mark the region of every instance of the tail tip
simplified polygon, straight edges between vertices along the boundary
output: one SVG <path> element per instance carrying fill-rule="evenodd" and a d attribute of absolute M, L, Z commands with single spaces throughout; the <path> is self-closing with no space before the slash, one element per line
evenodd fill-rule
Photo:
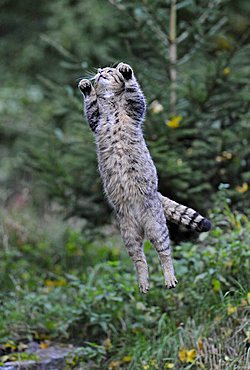
<path fill-rule="evenodd" d="M 204 218 L 202 221 L 201 226 L 200 224 L 199 231 L 202 232 L 206 232 L 210 230 L 211 230 L 212 226 L 212 224 L 208 219 Z"/>

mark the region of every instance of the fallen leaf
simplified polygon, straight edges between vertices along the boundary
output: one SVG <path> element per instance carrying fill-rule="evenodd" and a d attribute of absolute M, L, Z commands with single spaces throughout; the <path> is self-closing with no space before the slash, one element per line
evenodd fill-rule
<path fill-rule="evenodd" d="M 243 193 L 247 192 L 249 188 L 248 183 L 244 182 L 241 186 L 239 185 L 235 187 L 236 191 L 239 193 Z"/>
<path fill-rule="evenodd" d="M 39 346 L 41 350 L 42 349 L 47 349 L 49 347 L 49 343 L 47 342 L 41 342 Z"/>
<path fill-rule="evenodd" d="M 28 345 L 21 342 L 22 343 L 19 343 L 17 347 L 18 351 L 23 351 L 27 349 L 28 347 Z"/>
<path fill-rule="evenodd" d="M 0 357 L 1 362 L 5 363 L 5 362 L 9 361 L 10 357 L 11 356 L 5 355 Z"/>

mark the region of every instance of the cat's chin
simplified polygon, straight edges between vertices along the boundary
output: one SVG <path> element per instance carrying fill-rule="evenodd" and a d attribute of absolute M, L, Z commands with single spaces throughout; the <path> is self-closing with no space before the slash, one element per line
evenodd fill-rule
<path fill-rule="evenodd" d="M 113 98 L 114 97 L 114 93 L 108 92 L 104 92 L 103 97 L 106 99 Z"/>

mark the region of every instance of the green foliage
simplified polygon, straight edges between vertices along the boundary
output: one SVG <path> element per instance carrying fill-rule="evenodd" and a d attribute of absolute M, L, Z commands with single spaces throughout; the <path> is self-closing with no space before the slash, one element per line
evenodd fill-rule
<path fill-rule="evenodd" d="M 166 364 L 174 363 L 177 369 L 187 369 L 190 364 L 186 360 L 180 361 L 180 352 L 184 347 L 188 350 L 195 349 L 196 353 L 193 359 L 197 365 L 206 368 L 211 360 L 215 367 L 223 359 L 224 369 L 231 369 L 230 361 L 242 367 L 246 362 L 247 310 L 249 282 L 249 221 L 244 215 L 231 213 L 227 205 L 223 208 L 220 202 L 220 213 L 216 208 L 212 216 L 214 227 L 210 235 L 202 233 L 197 243 L 184 242 L 174 247 L 175 266 L 180 285 L 174 290 L 166 291 L 163 287 L 163 279 L 157 256 L 148 243 L 145 247 L 150 269 L 151 289 L 147 296 L 143 296 L 139 293 L 132 264 L 126 254 L 117 247 L 117 242 L 111 247 L 107 244 L 101 246 L 88 242 L 77 231 L 69 230 L 62 240 L 61 231 L 54 238 L 54 246 L 45 241 L 39 243 L 40 235 L 36 236 L 32 248 L 14 238 L 10 240 L 8 247 L 1 252 L 1 269 L 4 273 L 1 285 L 12 289 L 2 294 L 2 303 L 0 307 L 0 335 L 2 344 L 12 339 L 17 343 L 25 338 L 29 340 L 57 339 L 70 341 L 78 346 L 78 350 L 69 357 L 69 367 L 81 363 L 82 368 L 107 368 L 111 366 L 145 369 L 163 369 Z M 41 231 L 42 235 L 50 235 L 51 219 Z M 13 265 L 9 265 L 8 253 L 19 257 Z M 11 274 L 13 288 L 8 281 Z M 56 245 L 61 241 L 60 250 Z M 2 268 L 6 265 L 10 270 Z"/>

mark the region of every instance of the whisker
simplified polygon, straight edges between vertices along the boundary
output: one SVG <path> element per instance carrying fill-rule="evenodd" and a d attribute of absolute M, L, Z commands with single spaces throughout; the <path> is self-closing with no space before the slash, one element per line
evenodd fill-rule
<path fill-rule="evenodd" d="M 75 81 L 78 82 L 82 79 L 94 80 L 95 79 L 97 74 L 96 71 L 98 69 L 94 68 L 91 70 L 87 70 L 85 73 L 85 75 L 77 78 L 76 79 Z M 94 69 L 95 71 L 92 70 Z"/>
<path fill-rule="evenodd" d="M 91 77 L 89 76 L 82 76 L 75 79 L 76 82 L 78 82 L 83 79 L 92 80 L 94 80 L 96 77 L 96 75 Z"/>
<path fill-rule="evenodd" d="M 89 71 L 86 71 L 86 75 L 90 76 L 90 77 L 96 74 L 96 73 L 91 70 L 87 70 Z"/>
<path fill-rule="evenodd" d="M 85 78 L 83 77 L 79 77 L 75 79 L 75 82 L 79 82 L 81 80 Z"/>
<path fill-rule="evenodd" d="M 118 61 L 116 61 L 110 65 L 110 67 L 114 68 L 118 67 L 116 66 L 121 62 Z"/>

